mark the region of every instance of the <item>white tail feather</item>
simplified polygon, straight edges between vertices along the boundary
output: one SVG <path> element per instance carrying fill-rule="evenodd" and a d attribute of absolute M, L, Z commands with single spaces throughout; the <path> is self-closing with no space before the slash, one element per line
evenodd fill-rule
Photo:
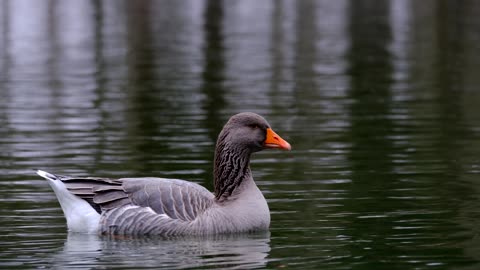
<path fill-rule="evenodd" d="M 46 179 L 54 191 L 60 204 L 66 218 L 68 229 L 73 232 L 93 233 L 97 233 L 99 224 L 100 216 L 90 204 L 84 200 L 74 195 L 68 191 L 64 183 L 58 179 L 55 175 L 49 173 L 38 169 L 36 173 Z"/>

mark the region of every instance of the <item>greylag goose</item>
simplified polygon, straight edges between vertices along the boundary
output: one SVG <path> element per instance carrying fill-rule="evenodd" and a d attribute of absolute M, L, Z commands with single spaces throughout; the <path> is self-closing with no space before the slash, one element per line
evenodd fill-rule
<path fill-rule="evenodd" d="M 66 218 L 68 229 L 75 232 L 94 233 L 105 235 L 161 235 L 165 236 L 182 235 L 201 235 L 227 233 L 248 232 L 268 229 L 270 224 L 270 215 L 267 203 L 263 195 L 253 180 L 249 164 L 251 154 L 267 148 L 291 149 L 290 144 L 274 132 L 264 118 L 254 113 L 246 112 L 233 115 L 224 126 L 217 139 L 214 160 L 214 193 L 195 183 L 182 180 L 150 177 L 113 179 L 93 177 L 75 177 L 56 175 L 38 169 L 37 174 L 47 179 L 55 193 Z"/>

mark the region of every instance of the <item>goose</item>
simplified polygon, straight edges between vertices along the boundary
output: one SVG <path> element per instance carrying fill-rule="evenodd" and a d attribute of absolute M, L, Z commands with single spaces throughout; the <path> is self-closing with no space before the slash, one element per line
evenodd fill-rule
<path fill-rule="evenodd" d="M 291 150 L 291 145 L 274 132 L 266 120 L 260 115 L 249 112 L 244 112 L 232 116 L 224 126 L 217 139 L 214 157 L 214 193 L 209 191 L 201 185 L 183 180 L 152 177 L 114 179 L 94 177 L 77 177 L 57 175 L 37 169 L 37 174 L 46 179 L 56 195 L 66 219 L 68 230 L 73 232 L 88 233 L 103 235 L 129 235 L 133 236 L 154 235 L 168 236 L 185 235 L 205 235 L 262 231 L 268 230 L 270 223 L 270 214 L 268 205 L 262 193 L 254 182 L 249 164 L 252 153 L 269 148 Z"/>

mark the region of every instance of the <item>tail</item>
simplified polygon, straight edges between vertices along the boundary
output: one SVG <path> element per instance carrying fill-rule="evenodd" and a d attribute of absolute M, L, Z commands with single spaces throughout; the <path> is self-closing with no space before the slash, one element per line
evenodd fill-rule
<path fill-rule="evenodd" d="M 46 179 L 51 181 L 55 181 L 55 180 L 59 179 L 57 176 L 41 170 L 37 170 L 36 173 L 40 176 Z"/>
<path fill-rule="evenodd" d="M 93 233 L 97 233 L 99 225 L 100 215 L 88 202 L 73 194 L 67 189 L 60 176 L 55 175 L 41 170 L 36 170 L 38 175 L 46 179 L 51 187 L 54 191 L 63 211 L 67 221 L 68 229 L 73 232 Z"/>

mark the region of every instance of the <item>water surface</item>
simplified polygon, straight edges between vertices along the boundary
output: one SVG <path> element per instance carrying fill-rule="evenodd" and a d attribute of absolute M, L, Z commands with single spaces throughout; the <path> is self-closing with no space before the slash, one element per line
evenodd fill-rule
<path fill-rule="evenodd" d="M 15 1 L 0 2 L 0 228 L 0 268 L 15 269 L 43 268 L 76 269 L 121 268 L 211 268 L 362 269 L 477 269 L 480 265 L 478 227 L 480 216 L 480 53 L 480 4 L 476 1 L 240 1 L 232 3 L 212 1 Z M 252 168 L 257 184 L 264 193 L 271 210 L 272 224 L 269 232 L 249 235 L 172 239 L 150 238 L 141 239 L 113 238 L 68 234 L 60 207 L 47 183 L 34 174 L 35 169 L 80 176 L 91 175 L 109 177 L 155 176 L 187 179 L 212 189 L 213 144 L 224 122 L 234 113 L 252 110 L 266 117 L 275 131 L 292 144 L 292 152 L 266 151 L 254 155 Z"/>

